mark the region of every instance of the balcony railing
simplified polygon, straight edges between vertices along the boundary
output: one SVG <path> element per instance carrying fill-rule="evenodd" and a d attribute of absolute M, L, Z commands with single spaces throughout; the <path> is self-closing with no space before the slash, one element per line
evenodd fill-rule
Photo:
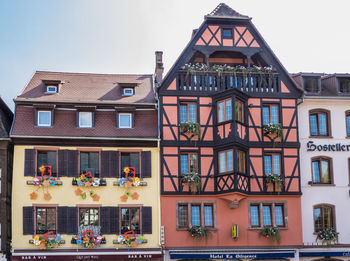
<path fill-rule="evenodd" d="M 224 72 L 219 74 L 218 72 L 200 72 L 190 73 L 186 71 L 180 71 L 177 78 L 179 90 L 183 91 L 214 92 L 219 92 L 235 88 L 243 92 L 254 93 L 279 93 L 281 89 L 279 75 L 276 73 L 248 73 L 238 72 L 234 73 Z"/>

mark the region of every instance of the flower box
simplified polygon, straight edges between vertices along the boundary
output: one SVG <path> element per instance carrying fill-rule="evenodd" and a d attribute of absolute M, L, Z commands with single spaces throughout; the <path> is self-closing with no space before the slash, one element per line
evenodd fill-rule
<path fill-rule="evenodd" d="M 279 228 L 270 226 L 265 226 L 260 230 L 259 235 L 260 236 L 264 236 L 265 238 L 269 238 L 271 242 L 272 243 L 276 241 L 279 244 L 281 240 L 281 236 L 280 233 Z"/>
<path fill-rule="evenodd" d="M 113 184 L 113 186 L 119 186 L 123 187 L 123 181 L 121 186 L 120 184 L 120 180 L 116 181 L 114 181 Z M 145 181 L 140 181 L 139 185 L 137 186 L 147 186 L 147 182 Z M 135 186 L 133 183 L 132 186 Z"/>
<path fill-rule="evenodd" d="M 197 173 L 193 172 L 189 172 L 191 173 L 185 174 L 181 177 L 182 184 L 184 185 L 188 185 L 188 186 L 190 190 L 193 194 L 199 193 L 201 190 L 201 175 Z"/>
<path fill-rule="evenodd" d="M 60 234 L 55 234 L 51 231 L 49 231 L 49 232 L 42 235 L 35 235 L 33 239 L 29 240 L 29 243 L 39 247 L 39 248 L 43 250 L 46 249 L 57 248 L 60 244 L 64 244 L 65 242 L 62 238 Z"/>
<path fill-rule="evenodd" d="M 338 243 L 338 233 L 332 228 L 326 228 L 321 231 L 320 230 L 317 234 L 316 242 L 317 241 L 319 240 L 323 242 L 321 243 L 324 244 L 329 245 L 333 243 Z"/>
<path fill-rule="evenodd" d="M 194 226 L 190 228 L 189 227 L 188 231 L 193 238 L 198 239 L 206 239 L 210 235 L 210 231 L 208 230 L 203 226 Z"/>
<path fill-rule="evenodd" d="M 26 183 L 28 185 L 34 185 L 36 186 L 41 185 L 41 181 L 39 185 L 39 182 L 35 180 L 27 180 Z M 55 183 L 51 183 L 50 186 L 59 186 L 63 185 L 63 182 L 59 180 L 55 179 Z M 50 183 L 50 180 L 49 181 Z M 51 185 L 52 184 L 54 185 Z"/>

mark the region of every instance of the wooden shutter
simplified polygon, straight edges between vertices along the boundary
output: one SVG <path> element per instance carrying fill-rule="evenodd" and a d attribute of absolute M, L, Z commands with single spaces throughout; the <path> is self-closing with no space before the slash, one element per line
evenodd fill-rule
<path fill-rule="evenodd" d="M 101 207 L 100 210 L 100 215 L 101 233 L 104 234 L 119 234 L 119 207 Z"/>
<path fill-rule="evenodd" d="M 117 151 L 102 151 L 101 154 L 101 177 L 112 177 L 116 178 L 119 177 L 119 152 Z"/>
<path fill-rule="evenodd" d="M 30 176 L 34 177 L 35 175 L 36 170 L 35 169 L 35 149 L 25 149 L 25 161 L 24 172 L 24 176 Z"/>
<path fill-rule="evenodd" d="M 67 159 L 68 155 L 67 156 L 68 152 L 67 150 L 58 150 L 58 176 L 68 176 L 67 172 L 68 170 L 68 163 Z"/>
<path fill-rule="evenodd" d="M 68 150 L 68 172 L 67 170 L 68 175 L 66 176 L 71 177 L 78 177 L 78 151 L 76 150 Z"/>
<path fill-rule="evenodd" d="M 142 207 L 142 211 L 141 209 L 142 215 L 142 234 L 152 234 L 152 207 Z"/>
<path fill-rule="evenodd" d="M 151 159 L 151 151 L 142 151 L 141 154 L 141 169 L 142 167 L 141 173 L 141 177 L 144 178 L 150 178 L 152 176 Z"/>
<path fill-rule="evenodd" d="M 67 207 L 67 221 L 66 234 L 72 234 L 74 235 L 78 233 L 78 208 L 76 207 Z"/>
<path fill-rule="evenodd" d="M 33 235 L 34 233 L 34 207 L 30 206 L 31 207 L 23 207 L 23 235 Z"/>
<path fill-rule="evenodd" d="M 67 223 L 68 207 L 58 207 L 57 210 L 57 222 L 58 226 L 57 229 L 57 233 L 62 234 L 66 234 L 67 232 Z"/>

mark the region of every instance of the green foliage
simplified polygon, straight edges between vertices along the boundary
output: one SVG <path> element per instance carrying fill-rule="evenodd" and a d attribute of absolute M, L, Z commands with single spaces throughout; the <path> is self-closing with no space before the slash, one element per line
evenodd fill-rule
<path fill-rule="evenodd" d="M 271 123 L 267 125 L 264 125 L 263 130 L 264 128 L 265 135 L 266 135 L 270 134 L 275 135 L 272 139 L 274 142 L 279 136 L 282 140 L 283 136 L 283 129 L 282 129 L 280 124 L 273 124 Z"/>
<path fill-rule="evenodd" d="M 266 179 L 266 183 L 277 184 L 278 184 L 278 185 L 282 183 L 282 180 L 279 174 L 269 174 L 268 176 L 267 174 L 265 181 Z"/>
<path fill-rule="evenodd" d="M 188 231 L 190 232 L 191 236 L 195 238 L 196 239 L 207 239 L 210 234 L 210 233 L 205 227 L 201 226 L 194 226 L 190 228 L 189 229 Z"/>
<path fill-rule="evenodd" d="M 180 126 L 180 130 L 185 133 L 191 133 L 195 136 L 199 136 L 200 134 L 200 127 L 199 123 L 191 122 L 187 122 L 185 123 L 181 123 Z"/>
<path fill-rule="evenodd" d="M 326 228 L 321 231 L 318 232 L 316 240 L 321 240 L 322 242 L 322 244 L 324 244 L 328 245 L 332 243 L 338 243 L 338 233 L 332 228 Z"/>
<path fill-rule="evenodd" d="M 201 189 L 201 175 L 197 173 L 193 172 L 189 172 L 191 173 L 185 174 L 182 178 L 182 182 L 184 183 L 188 183 L 192 193 L 194 194 L 200 191 Z"/>
<path fill-rule="evenodd" d="M 275 241 L 279 244 L 281 240 L 281 237 L 279 229 L 277 227 L 265 226 L 260 230 L 259 235 L 259 236 L 263 236 L 270 239 L 271 243 L 275 242 Z"/>

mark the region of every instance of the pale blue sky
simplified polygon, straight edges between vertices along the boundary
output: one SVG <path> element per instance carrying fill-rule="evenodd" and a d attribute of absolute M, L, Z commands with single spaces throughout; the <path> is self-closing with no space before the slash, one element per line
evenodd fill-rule
<path fill-rule="evenodd" d="M 221 1 L 186 0 L 51 0 L 0 0 L 0 95 L 13 110 L 12 99 L 20 93 L 36 70 L 77 72 L 116 73 L 154 73 L 154 51 L 159 50 L 164 51 L 165 70 L 169 69 L 189 40 L 192 30 L 202 23 L 204 15 L 212 11 Z M 307 0 L 282 1 L 278 0 L 251 0 L 243 1 L 228 0 L 224 2 L 237 11 L 253 18 L 253 22 L 289 72 L 350 72 L 350 41 L 348 12 L 350 5 L 348 0 Z"/>

